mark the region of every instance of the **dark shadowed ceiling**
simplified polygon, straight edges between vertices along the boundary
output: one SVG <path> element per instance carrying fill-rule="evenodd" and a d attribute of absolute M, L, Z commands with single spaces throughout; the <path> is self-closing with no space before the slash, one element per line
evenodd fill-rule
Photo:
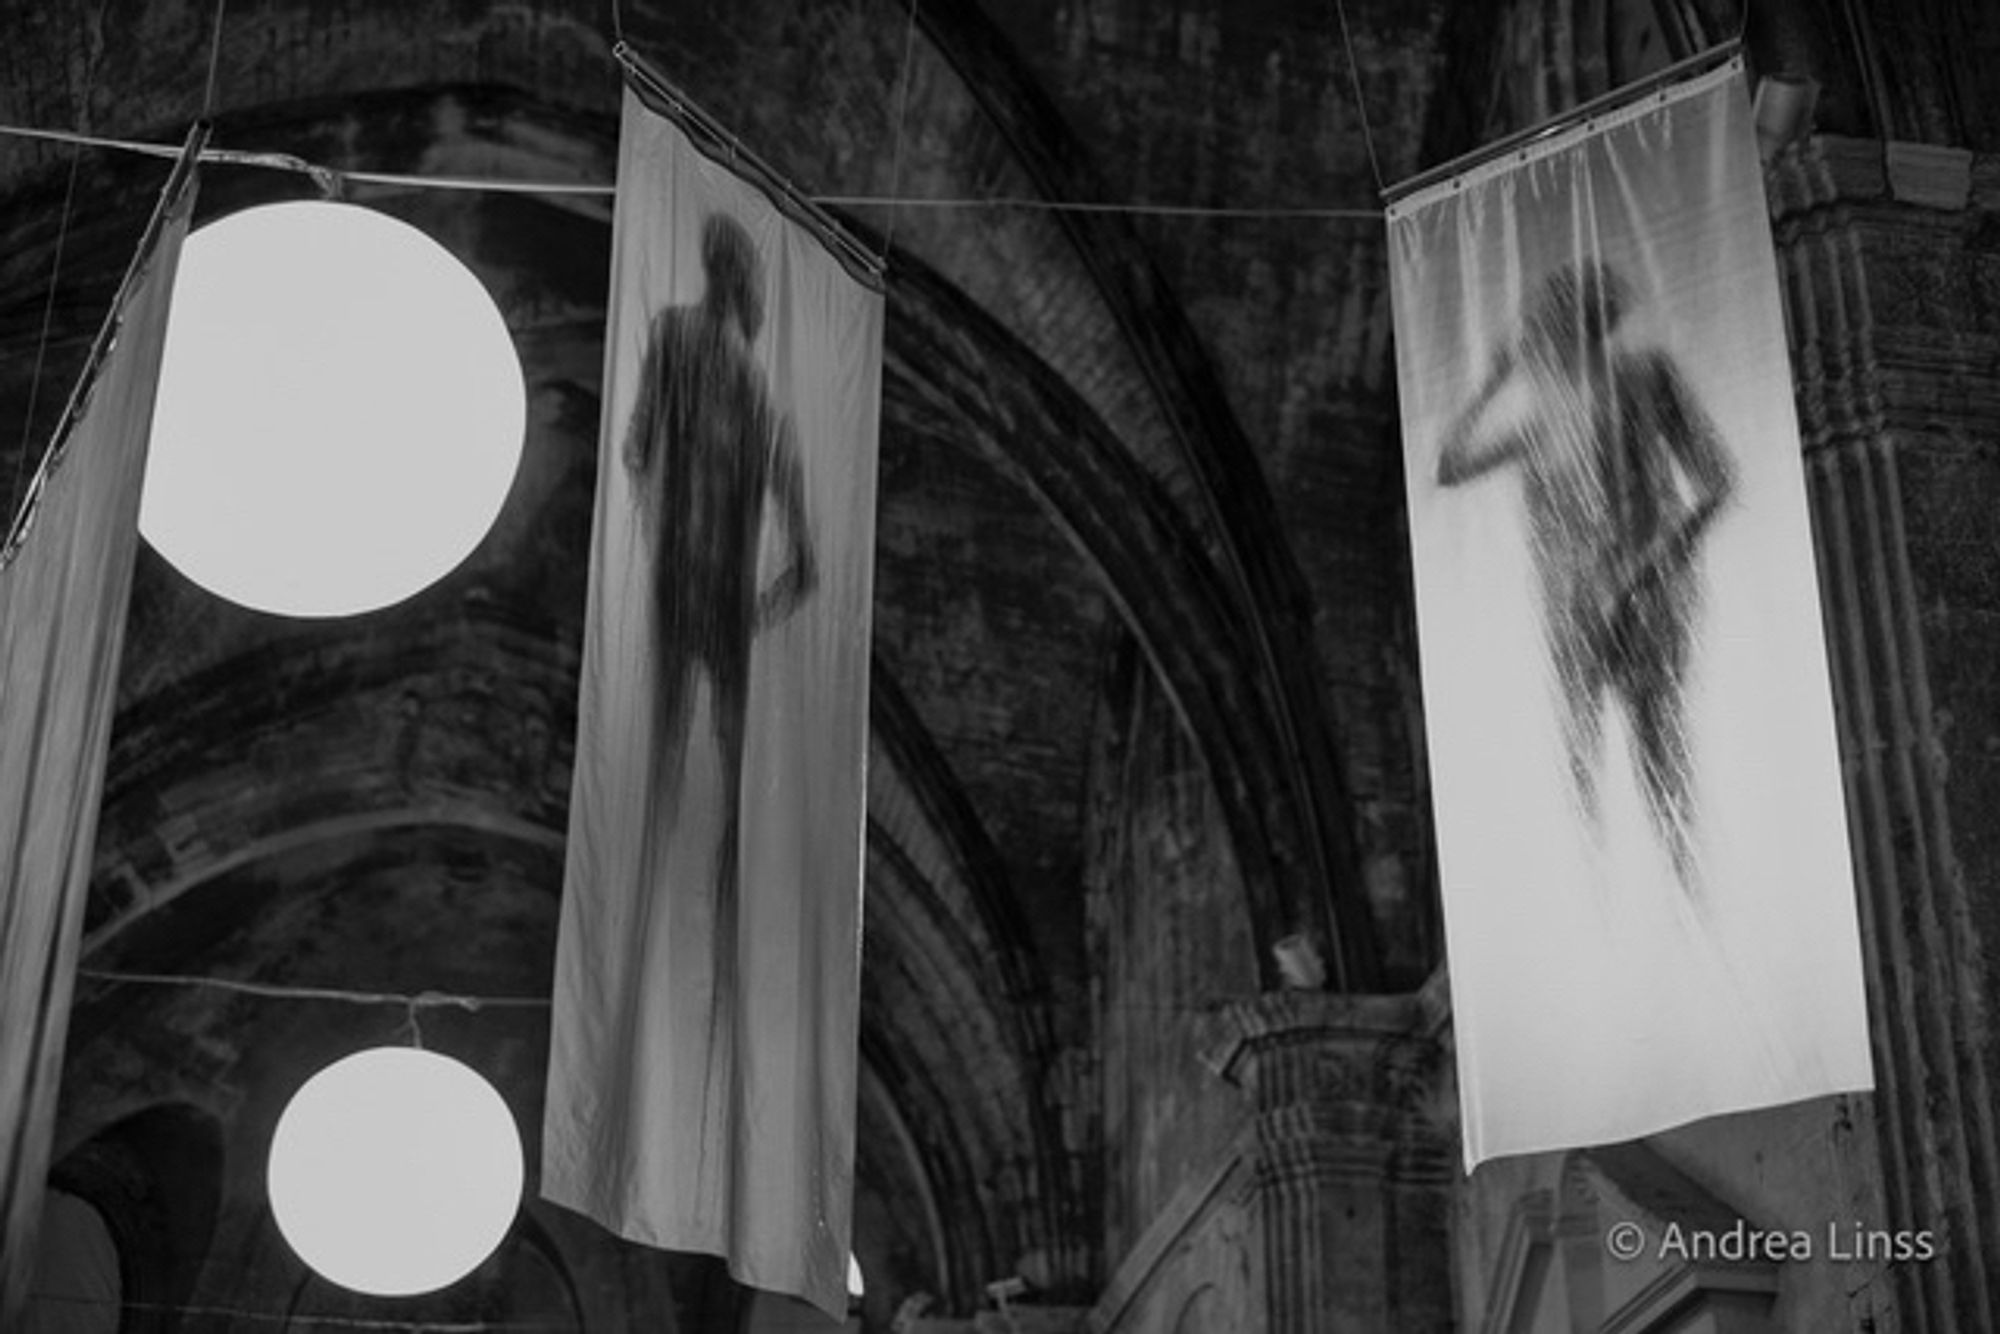
<path fill-rule="evenodd" d="M 921 0 L 739 0 L 684 4 L 430 0 L 0 3 L 0 122 L 174 142 L 207 100 L 211 43 L 216 146 L 286 153 L 337 170 L 608 183 L 616 151 L 614 27 L 698 102 L 890 256 L 874 632 L 860 1202 L 865 1259 L 900 1289 L 965 1294 L 1032 1255 L 1052 1288 L 1088 1289 L 1102 1267 L 1093 1163 L 1103 1135 L 1086 1076 L 1099 1022 L 1092 916 L 1136 789 L 1116 767 L 1152 731 L 1185 760 L 1187 837 L 1241 913 L 1231 969 L 1244 987 L 1275 981 L 1269 946 L 1292 933 L 1313 937 L 1344 990 L 1416 988 L 1439 963 L 1403 522 L 1379 186 L 1730 35 L 1740 19 L 1726 0 L 1347 0 L 1348 47 L 1337 6 L 1305 0 Z M 336 623 L 289 620 L 223 606 L 145 551 L 137 574 L 85 946 L 85 967 L 374 990 L 546 996 L 552 962 L 597 441 L 610 208 L 604 197 L 467 192 L 348 181 L 345 196 L 418 224 L 470 264 L 503 309 L 527 370 L 530 427 L 520 474 L 495 530 L 461 569 L 402 606 Z M 91 981 L 80 989 L 58 1155 L 160 1102 L 189 1103 L 231 1136 L 216 1245 L 273 1274 L 286 1263 L 258 1230 L 251 1162 L 285 1080 L 400 1018 Z M 149 158 L 0 138 L 0 496 L 18 495 L 165 171 Z M 547 1017 L 525 1010 L 440 1017 L 489 1045 L 494 1078 L 536 1107 Z M 203 177 L 199 217 L 318 191 L 303 174 L 215 165 Z M 1750 35 L 1771 61 L 1837 44 L 1808 3 L 1776 7 Z M 1837 88 L 1821 119 L 1869 117 Z"/>

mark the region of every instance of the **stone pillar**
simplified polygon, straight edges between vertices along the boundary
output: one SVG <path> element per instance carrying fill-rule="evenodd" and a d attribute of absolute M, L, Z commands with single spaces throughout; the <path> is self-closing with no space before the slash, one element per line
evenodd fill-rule
<path fill-rule="evenodd" d="M 1875 1119 L 1891 1228 L 1933 1230 L 1946 1242 L 1935 1260 L 1889 1264 L 1879 1284 L 1895 1291 L 1903 1329 L 2000 1329 L 2000 1124 L 2000 1036 L 1990 1018 L 2000 975 L 2000 844 L 1990 835 L 2000 776 L 1990 664 L 2000 647 L 2000 549 L 1990 530 L 2000 499 L 2000 395 L 1992 369 L 2000 359 L 2000 262 L 1989 239 L 2000 163 L 1957 149 L 1818 136 L 1775 157 L 1766 176 L 1793 357 L 1856 875 L 1877 1079 Z"/>
<path fill-rule="evenodd" d="M 1455 1158 L 1449 1123 L 1438 1116 L 1441 1057 L 1432 1020 L 1417 996 L 1372 997 L 1293 991 L 1272 993 L 1226 1007 L 1204 1058 L 1211 1068 L 1253 1100 L 1258 1251 L 1264 1256 L 1262 1328 L 1273 1334 L 1445 1331 L 1452 1325 L 1448 1208 Z"/>

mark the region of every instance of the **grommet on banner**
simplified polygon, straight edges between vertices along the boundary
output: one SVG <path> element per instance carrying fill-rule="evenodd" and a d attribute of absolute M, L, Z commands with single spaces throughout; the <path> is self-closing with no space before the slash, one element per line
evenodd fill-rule
<path fill-rule="evenodd" d="M 1734 61 L 1741 65 L 1741 39 L 1730 39 L 1531 127 L 1506 136 L 1396 183 L 1383 191 L 1384 202 L 1389 204 L 1477 169 L 1481 165 L 1508 160 L 1525 163 L 1528 154 L 1553 137 L 1574 128 L 1584 127 L 1622 108 L 1665 103 L 1679 87 L 1699 75 Z"/>

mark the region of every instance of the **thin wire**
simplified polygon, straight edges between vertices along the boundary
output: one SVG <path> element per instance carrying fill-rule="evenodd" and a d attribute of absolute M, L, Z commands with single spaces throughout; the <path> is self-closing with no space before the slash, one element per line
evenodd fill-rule
<path fill-rule="evenodd" d="M 419 1009 L 452 1007 L 472 1012 L 490 1008 L 551 1008 L 552 1000 L 540 997 L 462 995 L 429 990 L 416 993 L 380 992 L 261 983 L 202 975 L 162 974 L 79 968 L 78 978 L 97 982 L 204 988 L 265 998 L 403 1007 L 412 1020 Z M 1229 1004 L 1252 997 L 1221 996 L 1178 1002 L 1110 1002 L 1099 1008 L 1108 1011 L 1150 1014 L 1211 1014 Z M 1073 1009 L 1052 1001 L 1012 1000 L 1014 1009 Z"/>
<path fill-rule="evenodd" d="M 352 1330 L 389 1331 L 398 1334 L 494 1334 L 505 1331 L 570 1331 L 576 1328 L 574 1322 L 474 1322 L 427 1320 L 416 1322 L 377 1318 L 278 1313 L 207 1305 L 186 1305 L 36 1293 L 35 1302 L 140 1312 L 205 1317 L 307 1328 L 326 1327 Z"/>
<path fill-rule="evenodd" d="M 1346 54 L 1351 83 L 1354 91 L 1356 109 L 1366 149 L 1379 194 L 1387 188 L 1377 155 L 1367 114 L 1354 46 L 1343 0 L 1333 0 Z"/>
<path fill-rule="evenodd" d="M 898 209 L 893 201 L 900 195 L 908 101 L 911 86 L 914 44 L 919 0 L 911 0 L 906 28 L 895 117 L 895 130 L 890 197 L 892 202 L 885 230 L 883 260 L 885 264 L 893 245 Z"/>
<path fill-rule="evenodd" d="M 1385 212 L 1379 208 L 1214 206 L 1049 200 L 1016 196 L 960 197 L 891 197 L 817 195 L 813 201 L 828 206 L 969 209 L 985 208 L 1061 212 L 1118 214 L 1155 217 L 1167 216 L 1279 220 L 1381 220 Z"/>
<path fill-rule="evenodd" d="M 0 126 L 0 133 L 22 138 L 84 146 L 113 149 L 160 157 L 176 156 L 176 150 L 169 145 L 116 139 L 76 131 L 43 129 L 23 126 Z"/>
<path fill-rule="evenodd" d="M 9 493 L 8 532 L 10 538 L 22 504 L 22 479 L 31 441 L 34 411 L 38 401 L 47 345 L 51 330 L 53 308 L 58 288 L 65 242 L 71 219 L 80 162 L 80 150 L 72 152 L 63 206 L 29 392 L 14 480 Z M 104 19 L 110 0 L 102 0 L 97 8 L 92 32 L 95 39 L 83 70 L 83 85 L 77 106 L 78 118 L 87 125 L 90 117 L 90 101 L 103 48 L 102 33 Z M 0 568 L 4 568 L 8 555 L 8 543 L 0 538 Z"/>
<path fill-rule="evenodd" d="M 79 968 L 78 977 L 93 981 L 146 985 L 198 987 L 268 998 L 338 1002 L 367 1005 L 392 1005 L 405 1007 L 413 1018 L 418 1007 L 453 1007 L 473 1012 L 488 1008 L 549 1008 L 549 998 L 509 996 L 473 996 L 431 991 L 412 993 L 379 992 L 259 983 L 226 978 L 179 974 L 160 974 Z"/>
<path fill-rule="evenodd" d="M 99 374 L 116 341 L 129 308 L 174 212 L 190 200 L 189 188 L 201 148 L 210 133 L 207 121 L 197 121 L 189 130 L 184 149 L 170 171 L 136 245 L 133 256 L 112 295 L 109 310 L 91 342 L 67 400 L 33 474 L 15 506 L 13 517 L 0 544 L 0 571 L 9 567 L 32 527 L 47 484 L 61 464 L 73 433 L 86 409 Z"/>
<path fill-rule="evenodd" d="M 224 17 L 227 0 L 217 0 L 212 25 L 211 39 L 202 115 L 204 119 L 212 119 L 215 107 L 220 51 Z"/>
<path fill-rule="evenodd" d="M 1725 67 L 1730 61 L 1742 58 L 1740 44 L 1732 39 L 1711 46 L 1576 105 L 1541 122 L 1485 142 L 1474 149 L 1405 178 L 1384 193 L 1391 203 L 1409 200 L 1446 181 L 1463 176 L 1493 162 L 1539 148 L 1601 117 L 1618 114 L 1651 98 L 1657 100 L 1667 97 L 1671 90 Z"/>
<path fill-rule="evenodd" d="M 1135 216 L 1231 218 L 1257 220 L 1381 220 L 1381 208 L 1299 207 L 1243 207 L 1132 203 L 1056 201 L 1022 196 L 957 197 L 911 197 L 891 195 L 811 195 L 811 202 L 822 206 L 963 209 L 1015 209 L 1031 211 L 1126 214 Z M 283 170 L 311 176 L 329 193 L 337 193 L 341 182 L 389 187 L 475 191 L 556 196 L 611 197 L 616 185 L 590 182 L 528 180 L 334 170 L 285 153 L 208 149 L 201 154 L 204 163 Z M 53 130 L 0 124 L 0 134 L 171 158 L 179 151 L 166 145 Z"/>
<path fill-rule="evenodd" d="M 67 234 L 71 221 L 81 155 L 81 145 L 72 149 L 67 183 L 33 366 L 17 455 L 15 474 L 8 496 L 10 517 L 20 505 L 22 485 L 31 446 L 35 411 L 38 403 Z"/>

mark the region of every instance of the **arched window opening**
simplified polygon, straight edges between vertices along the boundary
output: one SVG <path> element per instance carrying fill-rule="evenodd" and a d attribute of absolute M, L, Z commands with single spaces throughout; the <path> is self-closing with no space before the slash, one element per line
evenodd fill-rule
<path fill-rule="evenodd" d="M 68 1192 L 52 1189 L 47 1192 L 42 1214 L 37 1272 L 26 1315 L 25 1334 L 119 1334 L 123 1294 L 120 1251 L 112 1229 L 102 1213 L 90 1202 Z"/>
<path fill-rule="evenodd" d="M 580 1300 L 564 1257 L 539 1224 L 526 1213 L 517 1216 L 514 1229 L 496 1252 L 465 1278 L 441 1290 L 412 1297 L 385 1298 L 349 1291 L 309 1271 L 295 1291 L 284 1329 L 286 1334 L 323 1334 L 330 1324 L 391 1320 L 413 1324 L 516 1326 L 556 1334 L 584 1329 Z"/>

